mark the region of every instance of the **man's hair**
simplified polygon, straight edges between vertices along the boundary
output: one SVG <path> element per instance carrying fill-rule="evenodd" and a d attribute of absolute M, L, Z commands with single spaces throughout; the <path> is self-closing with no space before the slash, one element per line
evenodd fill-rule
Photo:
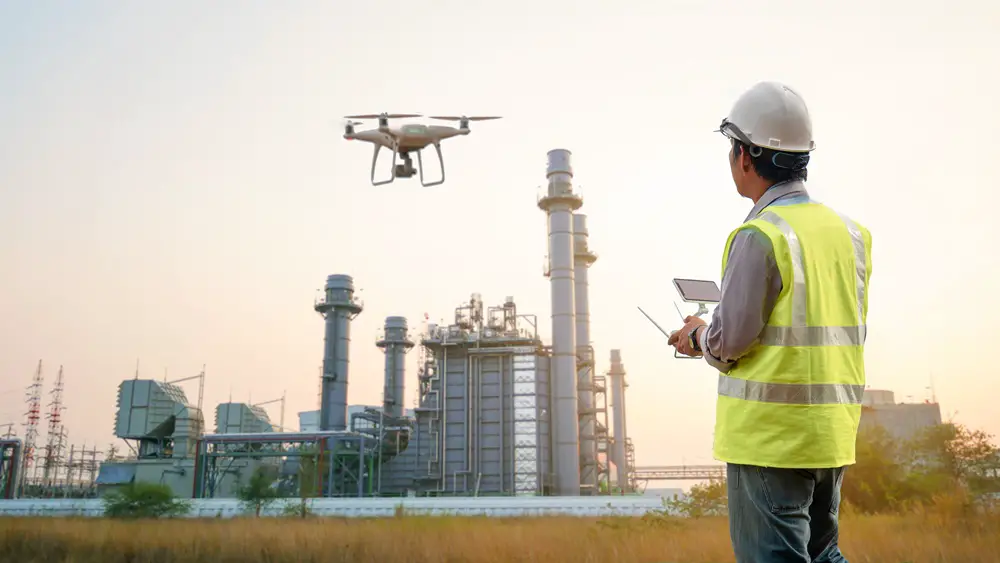
<path fill-rule="evenodd" d="M 740 141 L 733 139 L 733 155 L 735 160 L 742 152 L 746 151 L 751 160 L 752 165 L 757 174 L 766 180 L 775 183 L 794 180 L 806 181 L 807 177 L 806 165 L 808 161 L 808 154 L 789 153 L 756 146 L 754 152 L 761 151 L 757 157 L 747 150 L 748 146 Z M 774 164 L 775 160 L 783 165 L 788 167 L 780 167 Z M 775 155 L 779 156 L 775 159 Z"/>

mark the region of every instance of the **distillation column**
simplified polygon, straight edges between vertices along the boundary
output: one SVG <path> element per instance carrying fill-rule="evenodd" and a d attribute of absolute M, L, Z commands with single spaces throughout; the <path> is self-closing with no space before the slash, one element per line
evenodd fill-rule
<path fill-rule="evenodd" d="M 538 206 L 547 213 L 549 254 L 547 271 L 551 284 L 552 348 L 552 436 L 556 494 L 560 496 L 578 496 L 580 492 L 580 456 L 576 366 L 577 362 L 575 315 L 573 228 L 572 213 L 582 206 L 582 198 L 573 192 L 570 150 L 557 149 L 548 152 L 547 176 L 548 180 L 547 194 L 538 200 Z"/>
<path fill-rule="evenodd" d="M 627 489 L 629 480 L 626 453 L 626 420 L 625 397 L 625 369 L 621 359 L 620 350 L 610 350 L 611 364 L 608 374 L 611 386 L 611 398 L 613 414 L 613 446 L 611 454 L 611 462 L 615 465 L 617 483 L 620 488 Z"/>
<path fill-rule="evenodd" d="M 352 277 L 347 275 L 331 275 L 327 278 L 324 295 L 316 300 L 313 308 L 325 318 L 325 333 L 320 418 L 320 430 L 342 431 L 347 429 L 347 391 L 349 366 L 350 323 L 363 309 L 363 304 L 354 297 L 354 286 Z"/>
<path fill-rule="evenodd" d="M 414 347 L 414 342 L 408 338 L 408 327 L 406 318 L 399 316 L 389 316 L 385 320 L 383 337 L 377 341 L 376 345 L 385 351 L 385 374 L 383 408 L 384 413 L 391 416 L 404 417 L 405 365 L 405 357 L 408 351 Z"/>
<path fill-rule="evenodd" d="M 590 327 L 588 273 L 589 268 L 598 258 L 589 248 L 586 215 L 582 214 L 573 214 L 576 343 L 578 354 L 577 384 L 579 405 L 581 473 L 581 486 L 586 494 L 596 494 L 598 485 L 598 465 L 596 433 L 596 408 L 594 396 L 594 360 L 589 331 Z"/>

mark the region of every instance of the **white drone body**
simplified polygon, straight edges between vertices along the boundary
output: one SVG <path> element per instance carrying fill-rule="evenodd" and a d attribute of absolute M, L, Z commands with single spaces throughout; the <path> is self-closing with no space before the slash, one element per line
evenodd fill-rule
<path fill-rule="evenodd" d="M 346 119 L 378 119 L 378 128 L 364 131 L 355 131 L 354 126 L 361 122 L 349 121 L 345 124 L 344 139 L 365 141 L 374 144 L 374 150 L 371 169 L 371 183 L 375 186 L 391 183 L 397 178 L 411 178 L 417 173 L 410 156 L 410 152 L 416 152 L 421 183 L 424 186 L 435 186 L 443 183 L 445 179 L 443 158 L 440 145 L 441 141 L 452 137 L 470 134 L 469 122 L 496 119 L 500 117 L 431 116 L 432 119 L 459 121 L 459 127 L 416 124 L 406 124 L 399 127 L 389 127 L 388 119 L 401 118 L 423 117 L 419 114 L 383 114 L 373 114 L 346 116 Z M 421 151 L 429 145 L 433 145 L 436 150 L 441 168 L 441 179 L 431 182 L 425 182 Z M 393 152 L 392 176 L 388 179 L 375 181 L 375 169 L 379 151 L 384 147 Z M 397 156 L 402 159 L 403 164 L 397 164 Z"/>

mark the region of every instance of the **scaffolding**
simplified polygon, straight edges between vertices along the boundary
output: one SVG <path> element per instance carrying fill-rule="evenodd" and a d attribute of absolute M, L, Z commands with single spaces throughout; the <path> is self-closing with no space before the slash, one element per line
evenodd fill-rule
<path fill-rule="evenodd" d="M 599 494 L 609 494 L 611 490 L 610 485 L 613 480 L 611 474 L 609 459 L 611 448 L 611 437 L 609 432 L 608 409 L 607 381 L 605 376 L 595 374 L 593 381 L 594 404 L 595 410 L 595 436 L 597 452 L 597 463 L 599 490 Z"/>

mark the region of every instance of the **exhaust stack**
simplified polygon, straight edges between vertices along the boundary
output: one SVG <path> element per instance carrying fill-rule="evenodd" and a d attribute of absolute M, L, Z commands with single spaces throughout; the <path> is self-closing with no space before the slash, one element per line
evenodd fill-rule
<path fill-rule="evenodd" d="M 612 450 L 612 462 L 616 467 L 616 476 L 618 486 L 623 489 L 627 489 L 629 481 L 626 452 L 626 442 L 627 438 L 626 429 L 625 390 L 627 386 L 625 380 L 626 371 L 622 362 L 620 350 L 610 350 L 611 365 L 608 374 L 611 385 L 611 405 L 613 412 L 613 436 L 614 442 Z"/>
<path fill-rule="evenodd" d="M 383 337 L 375 344 L 385 352 L 385 371 L 383 412 L 388 415 L 398 417 L 404 417 L 405 365 L 405 357 L 408 351 L 414 346 L 414 342 L 408 338 L 407 318 L 398 316 L 389 316 L 385 320 Z"/>
<path fill-rule="evenodd" d="M 569 150 L 557 149 L 548 152 L 547 176 L 548 180 L 547 194 L 538 200 L 538 206 L 547 213 L 549 251 L 547 273 L 551 283 L 552 345 L 552 422 L 553 456 L 556 494 L 563 496 L 580 496 L 580 459 L 577 387 L 577 355 L 576 344 L 573 239 L 573 212 L 582 206 L 582 198 L 573 192 L 571 154 Z"/>
<path fill-rule="evenodd" d="M 590 337 L 589 293 L 588 274 L 589 267 L 597 260 L 597 256 L 589 249 L 587 223 L 587 217 L 583 214 L 573 214 L 576 344 L 578 353 L 577 384 L 579 405 L 581 473 L 581 485 L 587 494 L 596 494 L 598 489 L 597 424 L 594 391 L 594 360 Z"/>
<path fill-rule="evenodd" d="M 319 426 L 322 431 L 332 430 L 339 431 L 347 430 L 347 390 L 349 370 L 350 323 L 364 308 L 360 300 L 354 298 L 354 286 L 352 277 L 348 275 L 330 275 L 327 279 L 324 294 L 315 301 L 314 308 L 325 320 L 325 335 L 320 414 Z"/>

